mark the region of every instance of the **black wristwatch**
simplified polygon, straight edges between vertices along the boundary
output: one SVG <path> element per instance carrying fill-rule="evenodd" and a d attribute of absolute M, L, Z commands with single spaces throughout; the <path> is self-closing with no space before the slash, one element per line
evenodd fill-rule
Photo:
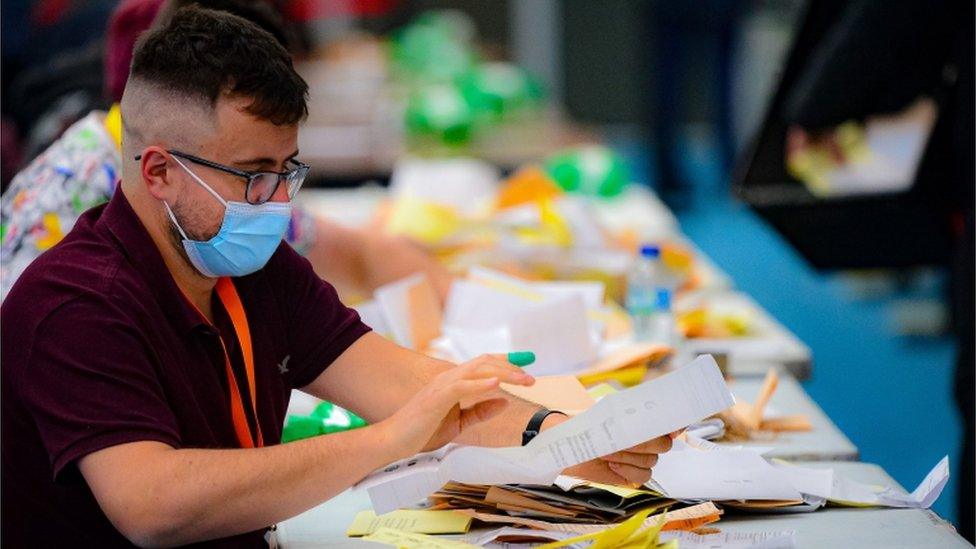
<path fill-rule="evenodd" d="M 568 415 L 564 413 L 564 412 L 542 408 L 533 415 L 529 421 L 526 428 L 523 432 L 522 437 L 522 446 L 526 445 L 540 433 L 542 424 L 547 417 L 552 414 Z"/>

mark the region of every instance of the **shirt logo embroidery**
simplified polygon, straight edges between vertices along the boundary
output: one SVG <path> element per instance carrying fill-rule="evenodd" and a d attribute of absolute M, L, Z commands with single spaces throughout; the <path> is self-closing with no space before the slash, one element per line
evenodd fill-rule
<path fill-rule="evenodd" d="M 283 375 L 289 371 L 287 365 L 291 357 L 290 355 L 286 355 L 282 362 L 278 364 L 279 373 Z"/>

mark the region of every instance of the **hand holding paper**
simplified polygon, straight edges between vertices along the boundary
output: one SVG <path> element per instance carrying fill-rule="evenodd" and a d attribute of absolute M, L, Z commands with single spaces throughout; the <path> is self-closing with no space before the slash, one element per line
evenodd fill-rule
<path fill-rule="evenodd" d="M 375 510 L 380 513 L 415 504 L 451 480 L 473 484 L 495 484 L 518 483 L 551 484 L 562 470 L 626 449 L 667 434 L 731 406 L 734 401 L 714 360 L 709 356 L 702 356 L 691 363 L 669 374 L 620 392 L 608 395 L 584 412 L 542 432 L 525 447 L 489 448 L 459 446 L 394 464 L 366 478 L 360 485 L 367 486 Z"/>
<path fill-rule="evenodd" d="M 409 455 L 425 449 L 438 448 L 455 439 L 466 427 L 490 418 L 502 409 L 506 401 L 500 398 L 485 398 L 503 382 L 518 386 L 532 385 L 534 378 L 509 362 L 504 356 L 486 355 L 439 374 L 399 410 L 383 422 L 389 429 L 391 443 Z M 460 402 L 480 401 L 466 408 L 461 408 Z"/>

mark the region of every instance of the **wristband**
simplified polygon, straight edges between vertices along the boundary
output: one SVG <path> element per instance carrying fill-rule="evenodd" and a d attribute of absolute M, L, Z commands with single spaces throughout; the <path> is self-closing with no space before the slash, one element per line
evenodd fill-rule
<path fill-rule="evenodd" d="M 529 421 L 526 428 L 523 432 L 522 437 L 522 446 L 526 445 L 540 433 L 542 424 L 547 417 L 552 414 L 568 415 L 563 412 L 555 410 L 550 410 L 546 408 L 542 408 L 533 415 Z"/>

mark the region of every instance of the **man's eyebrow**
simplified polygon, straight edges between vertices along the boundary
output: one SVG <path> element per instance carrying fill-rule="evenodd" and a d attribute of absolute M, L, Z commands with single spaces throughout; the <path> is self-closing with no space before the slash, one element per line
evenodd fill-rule
<path fill-rule="evenodd" d="M 232 165 L 243 168 L 259 166 L 275 165 L 278 163 L 276 159 L 268 157 L 259 157 L 257 158 L 234 161 Z M 285 161 L 291 160 L 299 154 L 299 150 L 296 149 L 293 153 L 286 158 Z"/>

